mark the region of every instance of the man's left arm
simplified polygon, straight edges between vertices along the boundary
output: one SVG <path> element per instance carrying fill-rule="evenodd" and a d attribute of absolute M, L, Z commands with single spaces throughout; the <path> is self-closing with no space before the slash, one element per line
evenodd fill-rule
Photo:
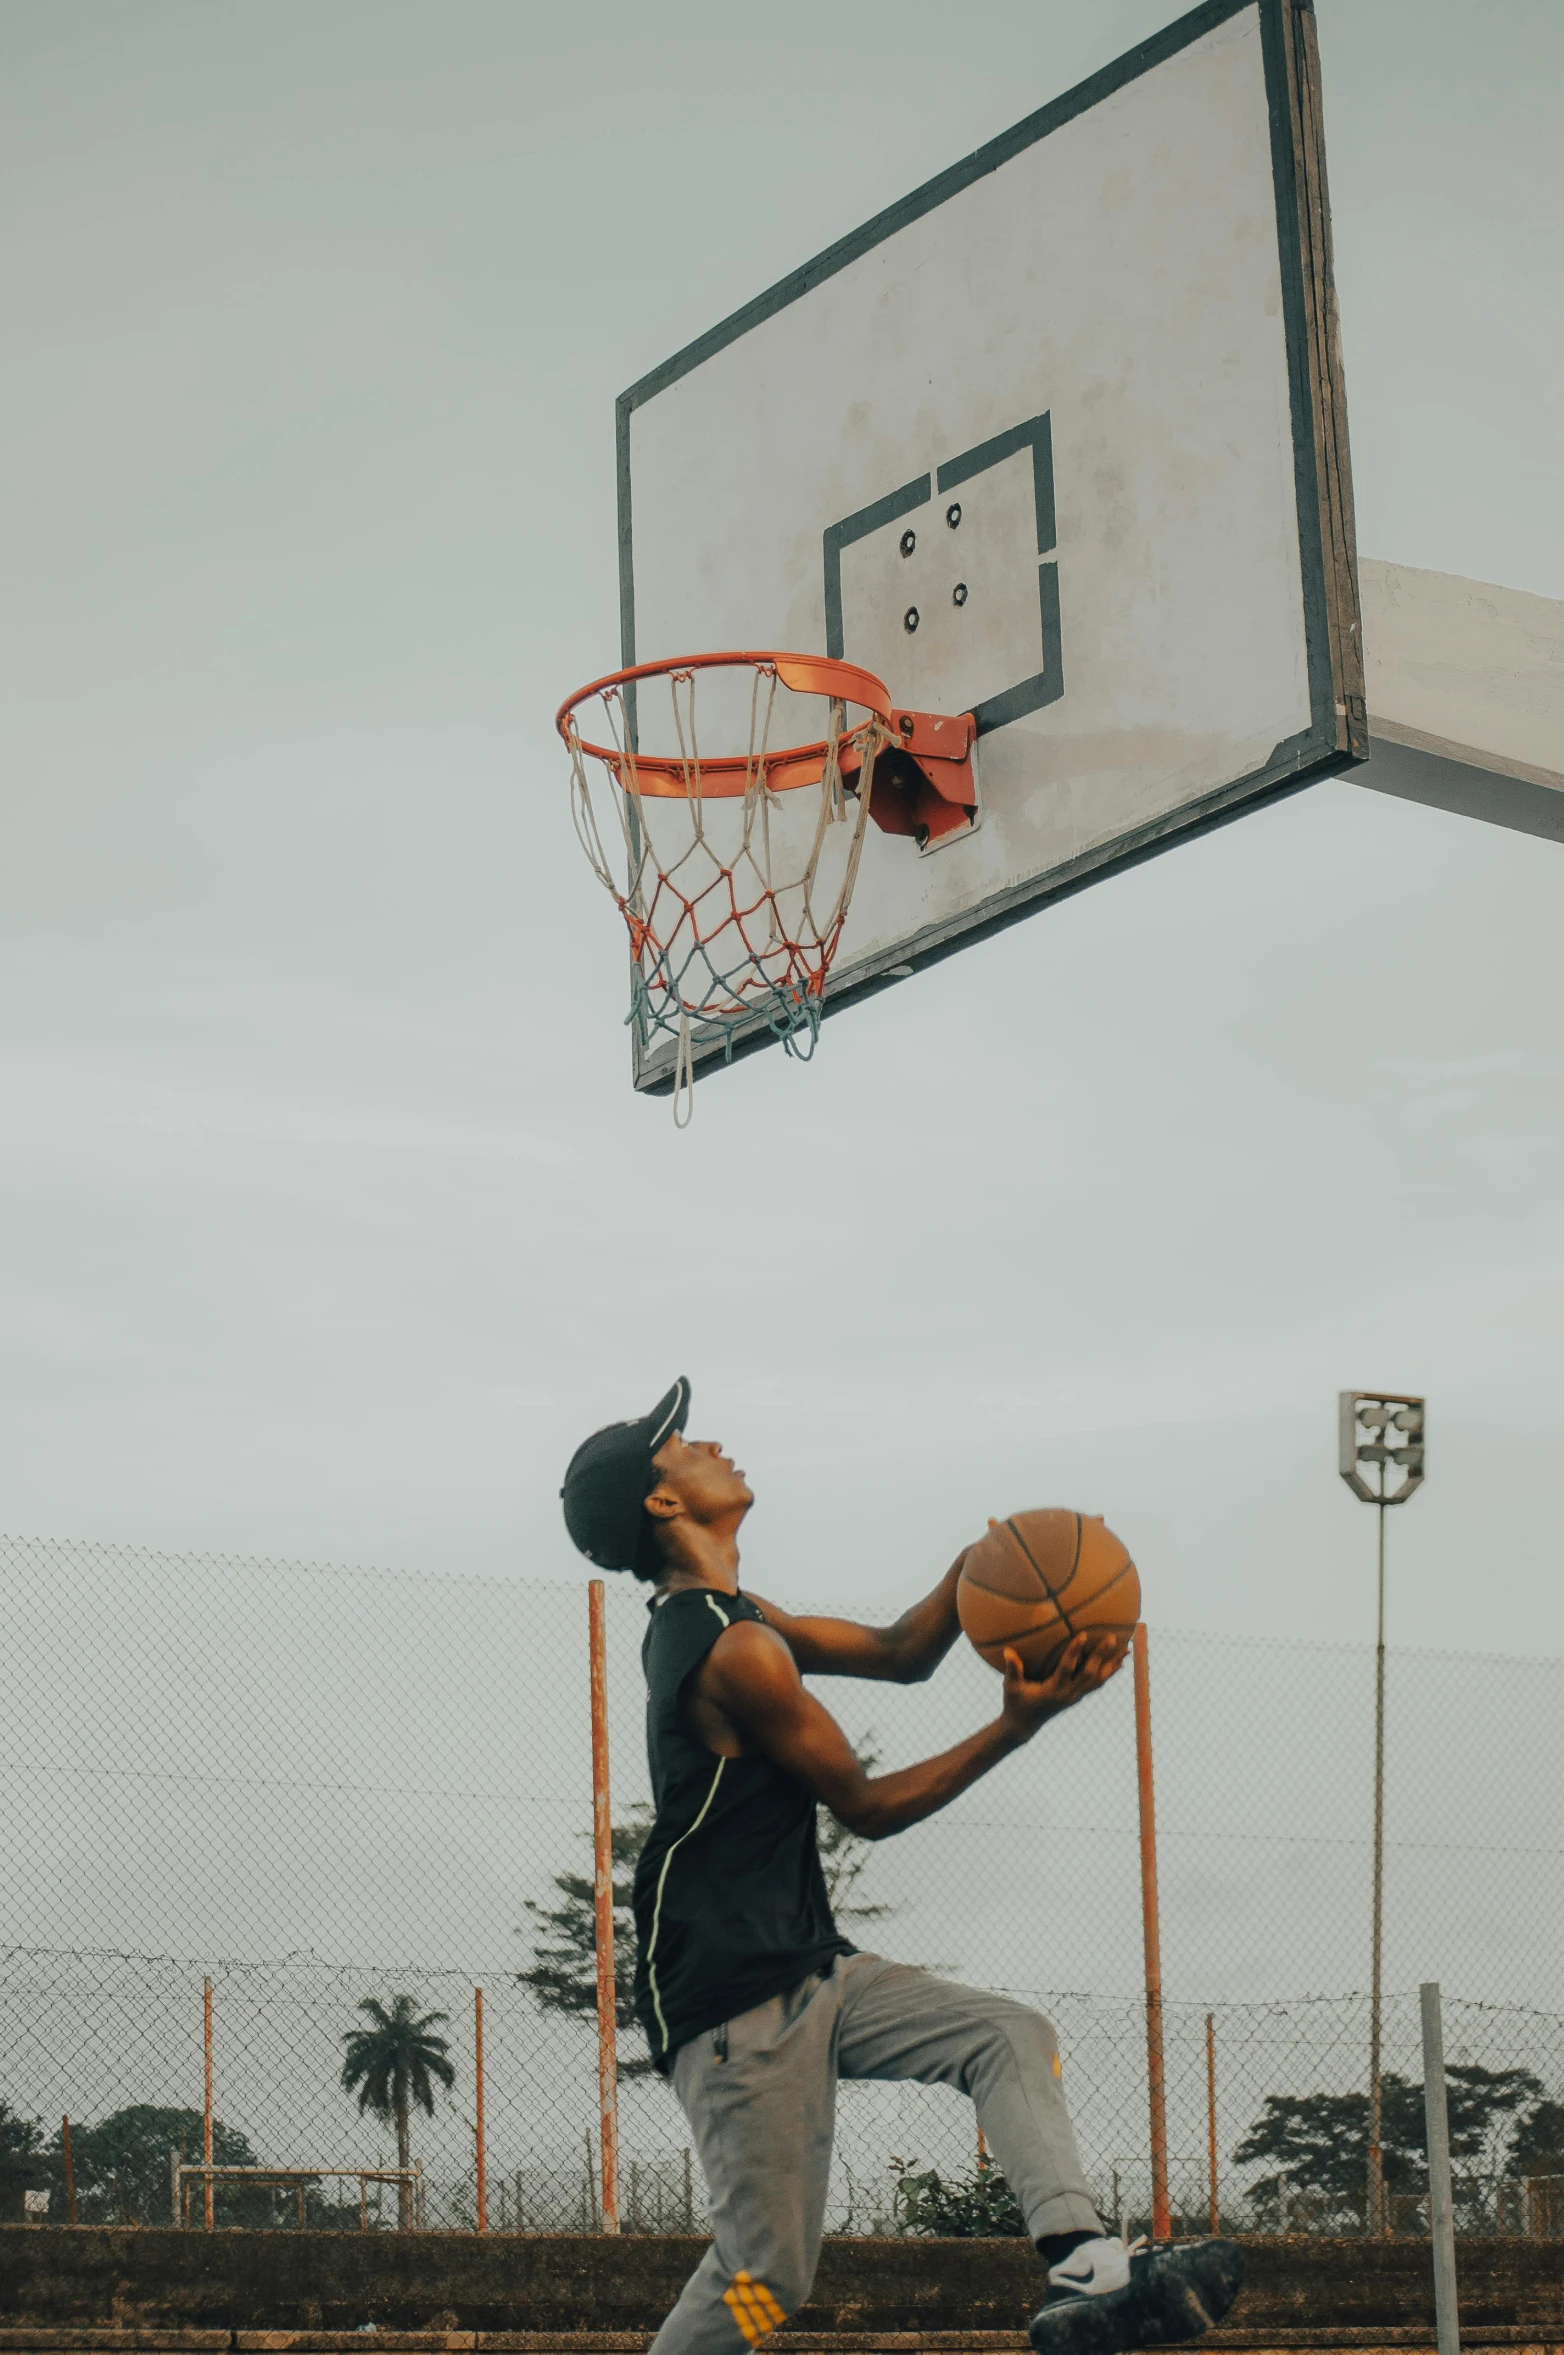
<path fill-rule="evenodd" d="M 955 1597 L 965 1549 L 931 1592 L 887 1626 L 877 1627 L 825 1616 L 796 1616 L 757 1596 L 750 1596 L 768 1623 L 786 1642 L 801 1673 L 831 1674 L 902 1683 L 922 1682 L 931 1676 L 959 1634 Z"/>

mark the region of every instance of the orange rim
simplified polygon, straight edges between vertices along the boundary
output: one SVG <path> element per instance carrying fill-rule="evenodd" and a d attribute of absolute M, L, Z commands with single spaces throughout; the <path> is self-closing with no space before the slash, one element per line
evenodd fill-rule
<path fill-rule="evenodd" d="M 859 666 L 835 658 L 774 652 L 732 651 L 669 659 L 635 666 L 594 681 L 571 695 L 556 713 L 556 730 L 570 744 L 574 712 L 593 697 L 646 679 L 679 676 L 714 667 L 752 667 L 773 672 L 781 684 L 795 692 L 821 695 L 855 705 L 888 726 L 892 709 L 889 691 L 878 677 Z M 692 757 L 633 755 L 634 789 L 653 796 L 688 798 L 693 782 L 704 799 L 743 795 L 755 777 L 757 754 Z M 766 752 L 762 766 L 768 790 L 783 791 L 818 782 L 830 746 L 826 739 Z M 607 766 L 618 780 L 628 758 L 621 747 L 597 744 L 574 735 L 581 752 Z M 857 730 L 845 730 L 839 744 L 840 749 Z"/>

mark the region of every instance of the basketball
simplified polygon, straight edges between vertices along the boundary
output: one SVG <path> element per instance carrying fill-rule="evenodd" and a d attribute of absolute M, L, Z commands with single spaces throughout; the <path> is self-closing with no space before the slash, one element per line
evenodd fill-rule
<path fill-rule="evenodd" d="M 1140 1588 L 1136 1567 L 1124 1545 L 1099 1517 L 1062 1509 L 1039 1509 L 990 1522 L 987 1534 L 967 1551 L 958 1583 L 957 1604 L 961 1628 L 988 1664 L 1002 1670 L 1005 1649 L 1016 1649 L 1034 1680 L 1050 1675 L 1071 1638 L 1084 1632 L 1120 1634 L 1127 1640 L 1140 1615 Z"/>

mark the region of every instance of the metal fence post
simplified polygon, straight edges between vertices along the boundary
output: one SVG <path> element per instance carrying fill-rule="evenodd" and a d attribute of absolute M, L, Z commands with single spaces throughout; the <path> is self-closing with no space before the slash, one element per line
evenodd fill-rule
<path fill-rule="evenodd" d="M 1164 2240 L 1171 2236 L 1171 2214 L 1169 2205 L 1162 1989 L 1147 1637 L 1143 1622 L 1134 1629 L 1132 1648 L 1146 1999 L 1147 2056 L 1153 2239 Z"/>
<path fill-rule="evenodd" d="M 212 1983 L 207 1977 L 203 1984 L 204 2100 L 203 2111 L 204 2223 L 207 2233 L 214 2230 L 214 2183 L 211 2171 L 213 2164 L 213 2016 Z"/>
<path fill-rule="evenodd" d="M 487 2233 L 484 2043 L 483 1992 L 481 1986 L 474 1989 L 475 2067 L 475 2230 L 481 2234 Z"/>
<path fill-rule="evenodd" d="M 600 2118 L 600 2175 L 602 2230 L 613 2235 L 619 2232 L 618 2129 L 616 2031 L 617 1990 L 615 1964 L 611 1810 L 606 1685 L 605 1582 L 595 1578 L 589 1582 L 590 1674 L 593 1786 L 595 1937 Z"/>
<path fill-rule="evenodd" d="M 1438 2355 L 1460 2355 L 1460 2339 L 1451 2164 L 1439 1983 L 1423 1983 L 1420 1989 L 1426 2133 L 1428 2155 L 1430 2231 L 1433 2251 Z"/>
<path fill-rule="evenodd" d="M 78 2209 L 69 2117 L 65 2114 L 62 2118 L 61 2138 L 64 2176 L 69 2223 L 74 2226 L 78 2221 Z"/>
<path fill-rule="evenodd" d="M 1220 2233 L 1220 2224 L 1214 2016 L 1209 2011 L 1206 2016 L 1206 2039 L 1210 2229 L 1214 2237 Z"/>

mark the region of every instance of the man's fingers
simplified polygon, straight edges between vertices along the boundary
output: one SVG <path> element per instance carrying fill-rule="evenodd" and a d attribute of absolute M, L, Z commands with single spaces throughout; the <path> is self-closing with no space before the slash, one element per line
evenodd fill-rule
<path fill-rule="evenodd" d="M 1127 1641 L 1117 1633 L 1086 1632 L 1072 1640 L 1061 1655 L 1050 1681 L 1091 1689 L 1103 1683 L 1117 1671 L 1127 1653 Z"/>
<path fill-rule="evenodd" d="M 1121 1667 L 1128 1651 L 1128 1639 L 1121 1633 L 1102 1630 L 1084 1630 L 1069 1638 L 1048 1670 L 1030 1669 L 1016 1646 L 1005 1646 L 1001 1655 L 1007 1713 L 1030 1732 L 1047 1717 L 1068 1708 L 1106 1683 Z"/>
<path fill-rule="evenodd" d="M 1127 1653 L 1127 1642 L 1121 1635 L 1087 1630 L 1071 1637 L 1050 1669 L 1043 1673 L 1029 1669 L 1020 1653 L 1013 1647 L 1006 1647 L 1002 1654 L 1002 1666 L 1007 1685 L 1029 1685 L 1056 1693 L 1074 1688 L 1089 1689 L 1114 1673 Z"/>

